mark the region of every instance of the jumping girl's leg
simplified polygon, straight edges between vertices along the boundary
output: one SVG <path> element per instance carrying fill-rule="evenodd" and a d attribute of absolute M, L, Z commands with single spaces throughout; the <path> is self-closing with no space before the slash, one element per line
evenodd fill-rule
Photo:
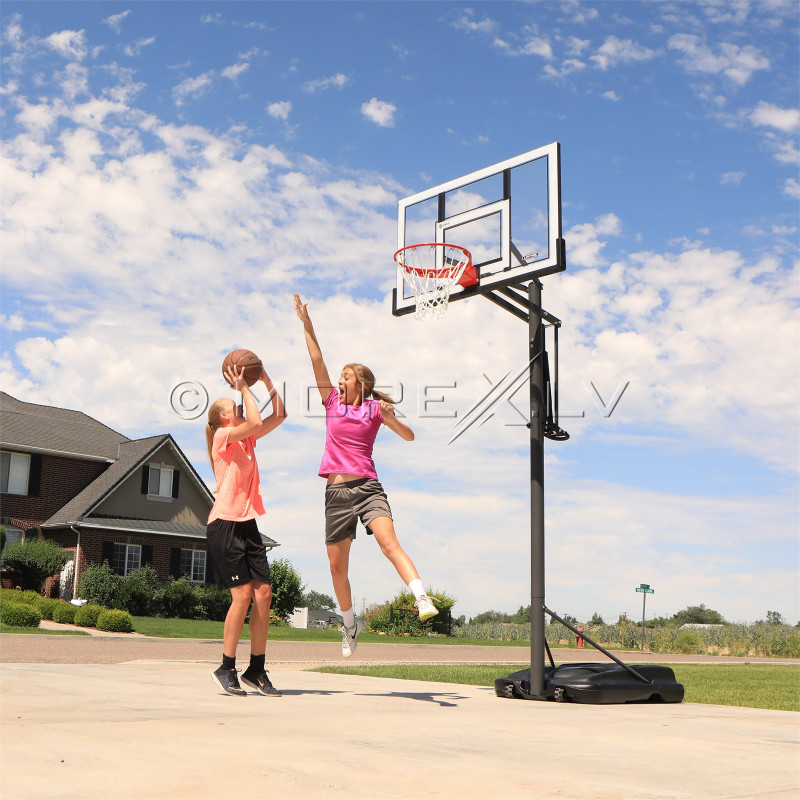
<path fill-rule="evenodd" d="M 420 620 L 424 621 L 436 615 L 438 611 L 424 590 L 424 586 L 414 565 L 410 558 L 399 544 L 393 525 L 392 519 L 388 517 L 380 517 L 370 521 L 369 526 L 383 553 L 393 565 L 404 582 L 413 593 L 419 612 Z"/>
<path fill-rule="evenodd" d="M 341 611 L 349 611 L 352 607 L 352 600 L 351 589 L 348 575 L 349 565 L 349 557 L 352 539 L 348 538 L 335 543 L 326 545 L 334 591 Z"/>
<path fill-rule="evenodd" d="M 225 656 L 235 658 L 236 651 L 252 596 L 252 588 L 249 583 L 244 585 L 230 588 L 232 600 L 224 622 L 223 652 Z"/>
<path fill-rule="evenodd" d="M 410 584 L 412 580 L 419 580 L 419 575 L 412 561 L 400 545 L 395 532 L 392 519 L 388 517 L 380 517 L 370 521 L 369 526 L 383 553 L 392 564 L 405 584 Z"/>

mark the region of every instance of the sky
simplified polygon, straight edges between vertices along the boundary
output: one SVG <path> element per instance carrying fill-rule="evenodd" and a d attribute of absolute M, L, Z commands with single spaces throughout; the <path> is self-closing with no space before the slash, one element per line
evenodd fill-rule
<path fill-rule="evenodd" d="M 650 584 L 646 616 L 667 616 L 703 603 L 733 622 L 753 622 L 776 610 L 793 625 L 800 618 L 798 516 L 800 325 L 798 321 L 798 7 L 796 2 L 238 2 L 3 2 L 0 35 L 2 125 L 2 270 L 0 383 L 18 400 L 81 410 L 133 439 L 170 432 L 205 481 L 212 480 L 203 436 L 205 400 L 230 395 L 219 371 L 225 353 L 241 346 L 257 352 L 284 395 L 289 418 L 258 445 L 267 514 L 259 523 L 313 590 L 333 595 L 324 547 L 323 480 L 317 476 L 325 429 L 292 293 L 298 291 L 308 306 L 332 378 L 351 360 L 369 365 L 417 436 L 410 444 L 383 428 L 375 445 L 375 461 L 393 510 L 398 537 L 429 588 L 456 597 L 455 615 L 514 611 L 530 602 L 530 473 L 525 391 L 505 395 L 485 419 L 454 440 L 452 433 L 479 397 L 528 360 L 525 323 L 480 296 L 451 304 L 443 320 L 426 322 L 390 314 L 399 199 L 536 148 L 560 142 L 566 271 L 543 278 L 543 306 L 563 321 L 559 336 L 561 424 L 571 439 L 545 443 L 546 605 L 580 620 L 642 616 L 641 582 Z M 352 551 L 350 576 L 357 609 L 392 598 L 403 584 L 362 529 Z"/>

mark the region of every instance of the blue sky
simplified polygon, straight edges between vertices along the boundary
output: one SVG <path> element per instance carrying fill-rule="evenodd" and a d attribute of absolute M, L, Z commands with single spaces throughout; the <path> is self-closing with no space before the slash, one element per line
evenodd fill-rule
<path fill-rule="evenodd" d="M 225 393 L 218 369 L 225 352 L 241 345 L 257 351 L 285 390 L 290 420 L 264 442 L 260 459 L 269 513 L 261 522 L 314 590 L 331 592 L 322 539 L 322 480 L 316 476 L 324 435 L 321 419 L 303 401 L 311 376 L 290 293 L 299 290 L 309 305 L 332 374 L 350 359 L 365 362 L 404 399 L 399 407 L 418 435 L 413 445 L 382 432 L 375 458 L 393 505 L 399 536 L 427 584 L 457 596 L 456 614 L 514 610 L 529 602 L 528 454 L 526 432 L 513 408 L 504 403 L 486 424 L 448 445 L 453 426 L 492 383 L 525 361 L 525 325 L 480 297 L 452 305 L 444 321 L 429 324 L 390 315 L 397 202 L 400 198 L 557 140 L 561 144 L 567 271 L 544 279 L 544 306 L 561 319 L 561 405 L 571 440 L 546 447 L 547 604 L 579 618 L 640 614 L 639 582 L 653 585 L 647 613 L 663 615 L 703 602 L 733 621 L 762 619 L 770 609 L 798 621 L 798 129 L 798 22 L 795 2 L 445 2 L 7 2 L 2 8 L 2 386 L 21 400 L 81 409 L 132 437 L 170 431 L 207 480 L 201 421 L 184 419 L 169 406 L 170 391 L 182 381 L 198 381 L 215 397 Z M 354 550 L 351 579 L 360 604 L 393 596 L 400 580 L 363 535 Z M 628 386 L 610 417 L 601 408 L 625 382 Z"/>

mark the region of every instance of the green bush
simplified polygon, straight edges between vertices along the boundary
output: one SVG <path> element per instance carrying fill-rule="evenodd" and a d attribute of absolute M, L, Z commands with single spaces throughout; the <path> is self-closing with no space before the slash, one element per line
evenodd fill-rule
<path fill-rule="evenodd" d="M 98 630 L 117 632 L 133 632 L 133 626 L 132 617 L 128 612 L 116 609 L 110 609 L 102 612 L 98 617 L 96 626 Z"/>
<path fill-rule="evenodd" d="M 80 598 L 85 599 L 88 603 L 110 608 L 114 600 L 114 590 L 118 577 L 112 571 L 107 560 L 99 565 L 90 565 L 82 575 L 79 583 L 78 594 Z"/>
<path fill-rule="evenodd" d="M 58 601 L 56 607 L 54 608 L 52 618 L 54 622 L 62 624 L 73 624 L 78 607 L 67 602 L 63 601 Z"/>
<path fill-rule="evenodd" d="M 686 654 L 697 654 L 702 652 L 702 637 L 697 631 L 687 630 L 679 632 L 675 638 L 674 647 L 679 653 Z"/>
<path fill-rule="evenodd" d="M 19 542 L 9 545 L 3 550 L 0 558 L 2 566 L 19 574 L 25 589 L 38 590 L 45 579 L 60 572 L 70 558 L 70 554 L 54 541 L 46 539 L 27 539 L 23 542 Z"/>
<path fill-rule="evenodd" d="M 163 587 L 161 600 L 164 616 L 191 619 L 197 619 L 202 618 L 203 614 L 201 603 L 194 586 L 184 578 L 172 581 Z"/>
<path fill-rule="evenodd" d="M 163 586 L 154 568 L 150 567 L 144 567 L 133 571 L 127 577 L 119 578 L 116 582 L 112 607 L 118 609 L 126 611 L 135 616 L 160 616 L 164 613 L 161 602 L 163 591 Z"/>
<path fill-rule="evenodd" d="M 231 596 L 229 590 L 220 588 L 214 585 L 196 586 L 195 593 L 202 612 L 202 617 L 214 621 L 224 621 L 231 602 Z"/>
<path fill-rule="evenodd" d="M 8 589 L 0 589 L 0 605 L 6 602 L 17 604 L 26 604 L 30 605 L 36 603 L 42 597 L 37 592 L 30 590 Z"/>
<path fill-rule="evenodd" d="M 7 625 L 17 627 L 29 627 L 34 628 L 38 627 L 41 620 L 41 616 L 37 610 L 30 604 L 25 603 L 15 604 L 17 603 L 4 602 L 0 608 L 0 622 Z"/>
<path fill-rule="evenodd" d="M 77 608 L 74 618 L 74 624 L 84 627 L 96 627 L 98 618 L 101 613 L 107 610 L 103 606 L 92 604 L 87 604 Z"/>
<path fill-rule="evenodd" d="M 54 611 L 57 605 L 63 601 L 56 598 L 47 598 L 37 595 L 32 604 L 41 614 L 42 619 L 52 620 Z"/>
<path fill-rule="evenodd" d="M 303 587 L 300 575 L 292 566 L 288 559 L 277 559 L 270 563 L 270 573 L 272 589 L 272 599 L 271 608 L 277 616 L 285 619 L 298 607 L 302 604 L 304 587 Z"/>

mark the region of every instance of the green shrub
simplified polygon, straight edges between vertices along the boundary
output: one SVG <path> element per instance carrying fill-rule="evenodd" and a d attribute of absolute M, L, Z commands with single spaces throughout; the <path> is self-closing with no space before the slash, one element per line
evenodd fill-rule
<path fill-rule="evenodd" d="M 74 617 L 74 624 L 84 627 L 96 627 L 99 615 L 107 609 L 99 605 L 91 604 L 87 604 L 77 608 Z"/>
<path fill-rule="evenodd" d="M 88 603 L 102 606 L 108 608 L 112 606 L 114 598 L 114 589 L 118 578 L 111 569 L 107 560 L 99 565 L 90 565 L 82 575 L 79 583 L 78 594 L 80 598 L 85 599 Z"/>
<path fill-rule="evenodd" d="M 679 653 L 688 654 L 697 654 L 701 652 L 702 637 L 697 631 L 689 630 L 679 631 L 675 638 L 674 647 Z"/>
<path fill-rule="evenodd" d="M 67 602 L 63 601 L 58 601 L 56 607 L 54 608 L 52 618 L 54 622 L 62 624 L 73 624 L 78 607 Z"/>
<path fill-rule="evenodd" d="M 30 590 L 8 589 L 0 589 L 0 605 L 6 602 L 17 604 L 34 604 L 42 597 L 37 592 Z"/>
<path fill-rule="evenodd" d="M 98 617 L 96 626 L 98 630 L 117 632 L 133 632 L 133 626 L 132 617 L 128 612 L 116 609 L 110 609 L 102 612 Z"/>
<path fill-rule="evenodd" d="M 304 587 L 299 573 L 293 567 L 288 559 L 277 559 L 270 563 L 270 573 L 272 589 L 272 599 L 271 608 L 279 617 L 286 619 L 298 607 L 302 604 Z"/>
<path fill-rule="evenodd" d="M 45 579 L 60 572 L 70 558 L 70 554 L 63 550 L 57 542 L 46 539 L 27 539 L 23 542 L 17 542 L 7 546 L 2 552 L 2 566 L 19 574 L 25 589 L 38 590 Z"/>
<path fill-rule="evenodd" d="M 172 581 L 163 587 L 161 599 L 164 617 L 176 617 L 188 619 L 197 619 L 202 618 L 203 614 L 201 603 L 193 585 L 184 578 Z"/>
<path fill-rule="evenodd" d="M 4 602 L 0 609 L 0 622 L 9 626 L 22 627 L 29 627 L 33 628 L 38 627 L 41 620 L 41 616 L 37 610 L 30 604 L 24 603 L 17 604 L 8 602 Z"/>
<path fill-rule="evenodd" d="M 202 618 L 217 621 L 224 621 L 231 602 L 231 596 L 229 590 L 220 588 L 214 585 L 196 586 L 195 593 L 202 612 Z"/>
<path fill-rule="evenodd" d="M 57 605 L 63 601 L 56 598 L 47 598 L 37 595 L 32 604 L 41 614 L 42 619 L 52 620 L 54 611 Z"/>
<path fill-rule="evenodd" d="M 112 607 L 126 611 L 132 615 L 141 616 L 161 616 L 163 612 L 162 603 L 163 586 L 154 568 L 150 567 L 145 567 L 132 571 L 127 577 L 119 578 L 116 582 Z"/>

